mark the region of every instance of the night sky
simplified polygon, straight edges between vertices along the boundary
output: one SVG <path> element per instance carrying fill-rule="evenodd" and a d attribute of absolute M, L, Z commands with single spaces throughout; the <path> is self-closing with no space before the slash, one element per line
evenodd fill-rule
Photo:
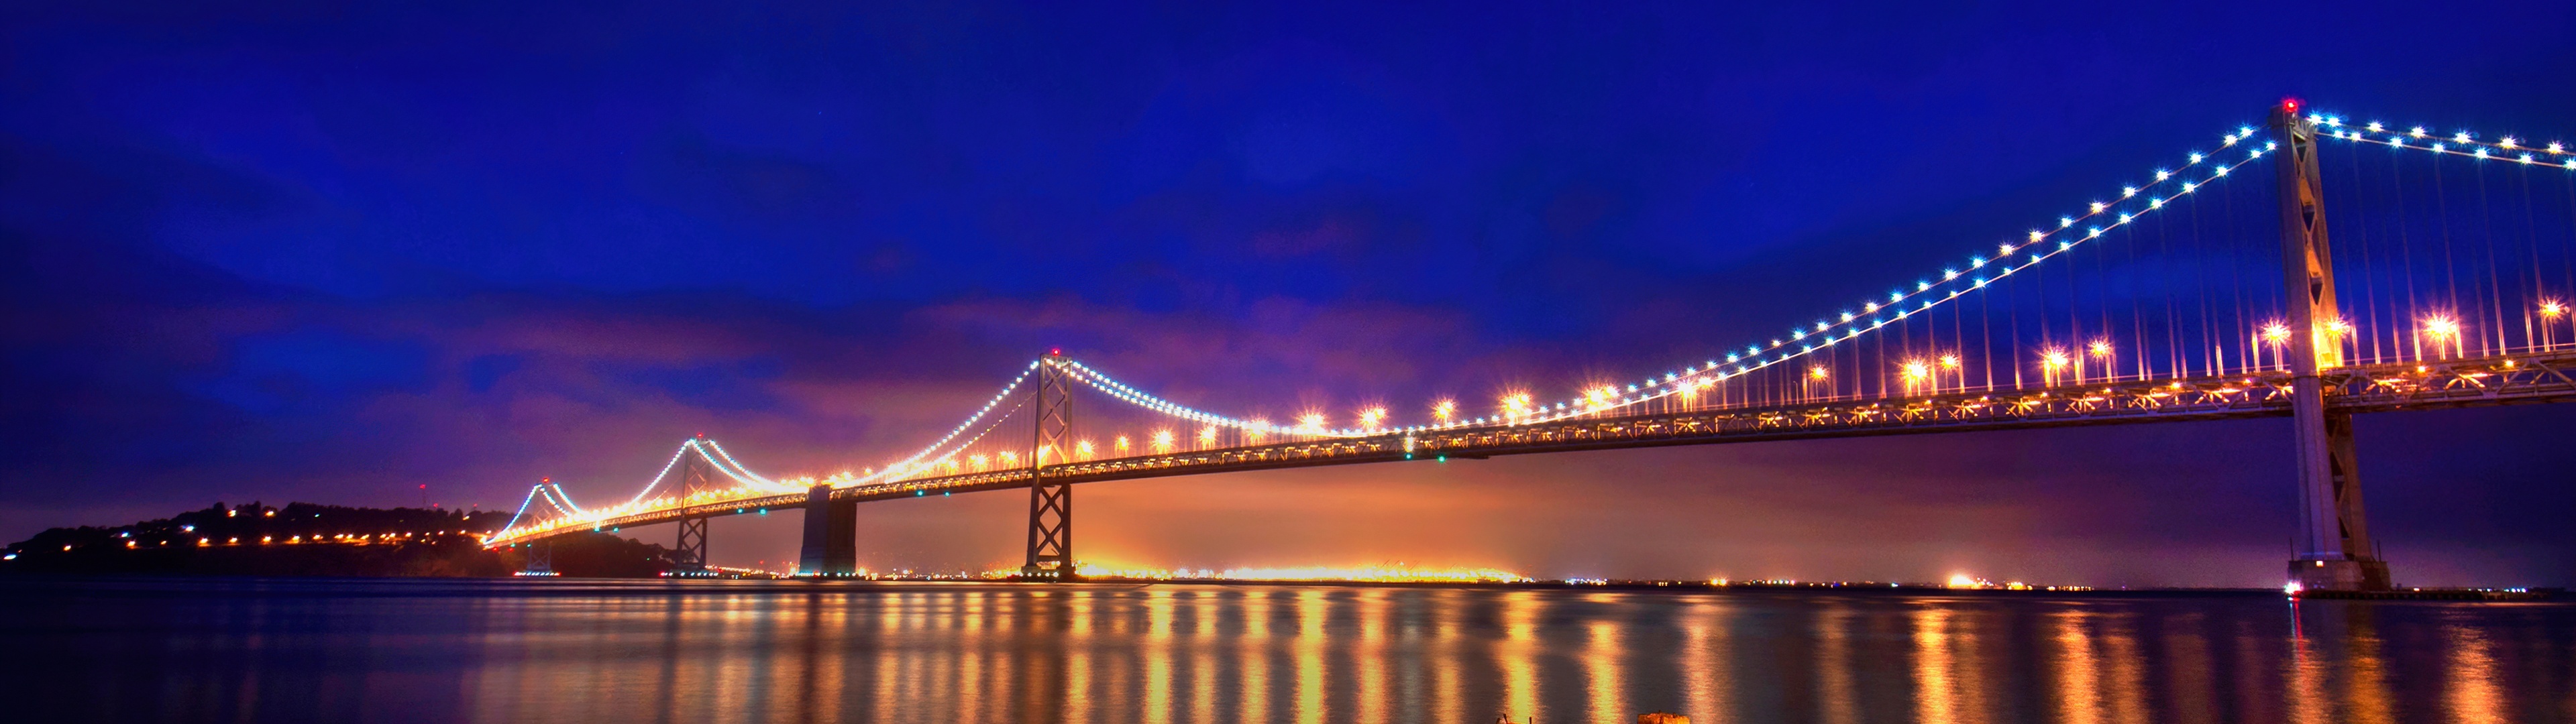
<path fill-rule="evenodd" d="M 2066 209 L 2295 95 L 2343 114 L 2552 138 L 2576 137 L 2576 10 L 2563 2 L 2471 7 L 2329 3 L 2290 8 L 1899 3 L 1840 11 L 1675 7 L 1611 13 L 1594 4 L 1026 6 L 741 9 L 704 3 L 569 8 L 545 3 L 367 5 L 33 2 L 0 18 L 0 431 L 0 541 L 59 525 L 124 523 L 223 500 L 378 505 L 512 506 L 540 475 L 594 500 L 628 495 L 689 435 L 705 432 L 769 475 L 823 474 L 885 462 L 929 441 L 1049 346 L 1181 401 L 1215 410 L 1382 400 L 1402 413 L 1445 394 L 1475 401 L 1515 383 L 1562 395 L 1587 378 L 1656 372 L 1867 294 Z M 1955 571 L 2056 583 L 2278 585 L 2294 529 L 2288 422 L 2267 420 L 1622 451 L 1109 483 L 1080 487 L 1079 552 L 1086 560 L 1187 567 L 1405 562 L 1503 567 L 1536 575 L 1935 580 Z M 2576 585 L 2575 405 L 2386 414 L 2359 421 L 2372 522 L 2401 583 Z M 861 506 L 863 565 L 983 569 L 1018 563 L 1026 494 L 998 492 Z M 715 522 L 716 563 L 793 560 L 793 514 Z"/>

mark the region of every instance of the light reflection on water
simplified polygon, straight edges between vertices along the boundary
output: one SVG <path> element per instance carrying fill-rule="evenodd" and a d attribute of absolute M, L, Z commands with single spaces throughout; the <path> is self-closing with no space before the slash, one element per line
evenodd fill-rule
<path fill-rule="evenodd" d="M 2276 596 L 2198 596 L 2062 598 L 1300 586 L 1075 586 L 810 584 L 790 582 L 623 583 L 174 579 L 0 580 L 0 641 L 8 641 L 0 698 L 26 720 L 751 722 L 756 721 L 1373 722 L 1632 721 L 1642 711 L 1673 710 L 1700 722 L 2219 722 L 2576 721 L 2576 605 L 2305 602 L 2297 613 Z"/>

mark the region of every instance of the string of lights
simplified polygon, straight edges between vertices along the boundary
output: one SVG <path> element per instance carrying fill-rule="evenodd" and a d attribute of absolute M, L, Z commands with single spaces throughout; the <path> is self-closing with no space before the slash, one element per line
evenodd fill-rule
<path fill-rule="evenodd" d="M 783 489 L 783 485 L 748 470 L 735 461 L 711 440 L 692 438 L 683 442 L 663 468 L 628 502 L 632 504 L 643 501 L 667 479 L 671 471 L 683 457 L 693 451 L 719 472 L 741 485 Z M 701 447 L 702 443 L 716 449 L 716 455 L 710 455 L 706 447 Z"/>
<path fill-rule="evenodd" d="M 1157 413 L 1202 423 L 1242 430 L 1273 434 L 1346 437 L 1380 434 L 1381 430 L 1325 429 L 1320 425 L 1281 426 L 1258 420 L 1248 420 L 1212 413 L 1171 402 L 1129 386 L 1077 361 L 1066 360 L 1064 364 L 1073 379 L 1120 400 Z"/>
<path fill-rule="evenodd" d="M 730 465 L 733 469 L 727 473 L 734 476 L 738 480 L 744 479 L 773 487 L 785 487 L 783 484 L 752 472 L 737 461 L 714 440 L 706 439 L 703 444 L 718 456 L 722 458 L 722 465 L 718 466 L 720 470 L 726 465 Z M 711 463 L 717 462 L 714 458 L 709 458 Z"/>
<path fill-rule="evenodd" d="M 710 463 L 713 468 L 744 486 L 754 486 L 777 491 L 787 490 L 789 486 L 754 473 L 737 461 L 715 441 L 693 438 L 682 443 L 659 473 L 625 504 L 606 510 L 593 511 L 578 505 L 560 485 L 549 480 L 533 486 L 528 496 L 503 529 L 505 535 L 516 527 L 534 501 L 542 498 L 558 514 L 546 527 L 551 527 L 573 521 L 602 518 L 618 510 L 636 509 L 649 503 L 647 497 L 667 479 L 670 472 L 684 456 L 694 451 Z"/>
<path fill-rule="evenodd" d="M 2144 186 L 2123 186 L 2115 202 L 2091 202 L 2083 214 L 2060 216 L 2056 228 L 2029 230 L 2024 241 L 2000 243 L 1995 256 L 1971 256 L 1964 270 L 1954 265 L 1918 281 L 1910 291 L 1902 287 L 1892 290 L 1884 303 L 1874 299 L 1862 303 L 1858 313 L 1846 310 L 1835 317 L 1794 329 L 1786 339 L 1776 338 L 1726 353 L 1724 365 L 1714 359 L 1624 386 L 1595 388 L 1566 401 L 1521 408 L 1522 412 L 1474 418 L 1428 427 L 1438 430 L 1477 425 L 1546 423 L 1640 404 L 1682 393 L 1684 386 L 1702 390 L 1704 381 L 1721 381 L 1782 364 L 1857 338 L 1966 294 L 1985 289 L 1988 285 L 2173 205 L 2169 202 L 2225 179 L 2234 169 L 2264 157 L 2278 146 L 2269 140 L 2233 162 L 2219 161 L 2215 154 L 2187 153 L 2185 163 L 2175 169 L 2158 169 Z M 2249 126 L 2223 136 L 2220 148 L 2233 148 L 2252 139 L 2256 131 Z M 2206 164 L 2211 168 L 2206 177 L 2191 181 L 2185 173 Z M 2154 190 L 2170 184 L 2175 190 L 2169 195 L 2157 195 Z M 1978 272 L 1995 267 L 1991 277 Z M 2019 264 L 2012 261 L 2027 249 Z M 2055 237 L 2055 247 L 2044 245 Z M 2100 218 L 2103 224 L 2085 224 Z"/>
<path fill-rule="evenodd" d="M 853 484 L 862 484 L 879 481 L 941 450 L 951 441 L 974 425 L 1010 395 L 1021 384 L 1027 379 L 1029 373 L 1037 370 L 1042 361 L 1032 360 L 1025 369 L 973 414 L 934 443 L 909 457 L 877 471 L 855 479 Z"/>
<path fill-rule="evenodd" d="M 690 447 L 685 443 L 678 447 L 662 469 L 632 498 L 628 501 L 629 505 L 639 503 L 665 480 L 671 471 L 688 451 Z"/>
<path fill-rule="evenodd" d="M 953 463 L 957 454 L 968 449 L 994 431 L 999 429 L 999 426 L 1027 404 L 1024 398 L 1013 405 L 1011 409 L 996 418 L 975 435 L 958 444 L 948 452 L 932 459 L 933 462 L 925 462 L 915 466 L 914 470 L 927 469 L 936 464 Z M 889 469 L 886 474 L 894 476 L 894 480 L 879 481 L 873 484 L 859 483 L 862 487 L 871 485 L 882 486 L 901 482 L 903 472 Z"/>
<path fill-rule="evenodd" d="M 603 509 L 588 509 L 575 503 L 561 485 L 548 480 L 532 487 L 529 498 L 492 539 L 507 539 L 527 532 L 556 528 L 580 522 L 597 521 L 616 515 L 674 502 L 672 498 L 650 499 L 646 498 L 668 477 L 670 471 L 682 457 L 694 451 L 712 467 L 738 483 L 732 491 L 703 491 L 697 495 L 710 495 L 734 492 L 757 494 L 783 492 L 792 489 L 785 484 L 757 475 L 742 466 L 712 440 L 693 438 L 682 443 L 662 470 L 632 499 L 622 504 Z M 557 514 L 525 531 L 518 526 L 533 500 L 543 499 Z"/>
<path fill-rule="evenodd" d="M 572 502 L 560 486 L 549 479 L 532 486 L 528 494 L 510 519 L 502 528 L 503 533 L 516 529 L 528 510 L 537 500 L 542 499 L 557 513 L 556 521 L 583 517 L 589 513 Z"/>
<path fill-rule="evenodd" d="M 568 516 L 576 516 L 585 514 L 586 510 L 571 501 L 567 493 L 561 489 L 560 485 L 549 480 L 541 483 L 541 488 L 545 491 L 547 502 L 556 508 L 558 512 Z"/>
<path fill-rule="evenodd" d="M 1715 359 L 1618 388 L 1597 388 L 1562 402 L 1525 408 L 1519 413 L 1471 418 L 1438 424 L 1367 429 L 1284 426 L 1212 413 L 1172 402 L 1128 385 L 1074 360 L 1066 363 L 1072 378 L 1122 401 L 1161 414 L 1207 424 L 1271 434 L 1352 437 L 1489 424 L 1546 423 L 1662 399 L 1704 379 L 1724 380 L 1794 360 L 1820 349 L 1849 341 L 1976 290 L 2015 272 L 2026 269 L 2167 206 L 2170 201 L 2225 178 L 2235 168 L 2261 158 L 2278 145 L 2267 141 L 2262 147 L 2249 150 L 2241 160 L 2225 162 L 2210 154 L 2190 153 L 2179 167 L 2155 170 L 2146 184 L 2121 188 L 2117 202 L 2091 202 L 2083 213 L 2060 216 L 2056 227 L 2029 231 L 2024 240 L 2000 243 L 1994 257 L 1975 255 L 1963 266 L 1945 267 L 1939 276 L 1919 279 L 1911 290 L 1899 286 L 1884 300 L 1864 300 L 1858 313 L 1848 310 L 1808 327 L 1793 328 L 1787 338 L 1746 346 L 1743 352 L 1728 352 L 1723 366 Z M 2221 136 L 2220 148 L 2232 148 L 2251 140 L 2257 132 L 2249 126 Z M 2189 181 L 2188 171 L 2208 164 L 2212 169 L 2206 179 Z M 2041 247 L 2016 264 L 2012 260 L 2035 245 Z M 2177 188 L 2171 195 L 2156 195 L 2156 189 L 2169 185 Z M 1976 272 L 1998 267 L 1991 277 Z M 2043 245 L 2054 237 L 2058 243 L 2053 249 Z"/>
<path fill-rule="evenodd" d="M 2447 137 L 2427 132 L 2424 126 L 2414 126 L 2403 132 L 2393 131 L 2379 122 L 2369 122 L 2358 127 L 2346 126 L 2339 117 L 2312 115 L 2310 120 L 2332 129 L 2325 134 L 2329 137 L 2354 142 L 2486 160 L 2507 161 L 2523 165 L 2541 165 L 2576 170 L 2576 154 L 2571 154 L 2566 144 L 2553 141 L 2537 147 L 2525 144 L 2523 140 L 2512 136 L 2504 136 L 2493 142 L 2480 140 L 2477 134 L 2461 131 Z"/>
<path fill-rule="evenodd" d="M 537 485 L 533 485 L 521 504 L 508 522 L 502 527 L 503 532 L 516 527 L 519 520 L 521 520 L 529 506 L 535 501 L 539 492 L 543 487 L 542 483 Z"/>

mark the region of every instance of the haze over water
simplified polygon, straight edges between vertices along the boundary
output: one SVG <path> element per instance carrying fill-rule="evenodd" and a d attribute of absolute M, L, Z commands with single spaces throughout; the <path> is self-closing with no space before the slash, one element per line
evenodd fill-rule
<path fill-rule="evenodd" d="M 2576 604 L 2286 601 L 2276 595 L 2082 596 L 1712 593 L 1414 587 L 1133 585 L 1056 586 L 690 582 L 158 579 L 0 579 L 0 639 L 9 643 L 1 692 L 22 721 L 717 722 L 753 721 L 1384 722 L 1629 722 L 1648 710 L 1688 714 L 1694 722 L 1908 722 L 2576 721 Z"/>

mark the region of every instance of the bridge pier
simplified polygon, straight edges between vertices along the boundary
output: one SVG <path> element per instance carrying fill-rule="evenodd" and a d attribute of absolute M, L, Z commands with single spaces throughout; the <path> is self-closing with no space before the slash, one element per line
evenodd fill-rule
<path fill-rule="evenodd" d="M 2308 532 L 2305 551 L 2288 565 L 2290 578 L 2305 590 L 2387 590 L 2393 587 L 2387 563 L 2379 558 L 2369 538 L 2358 476 L 2357 451 L 2349 414 L 2322 414 L 2322 430 L 2309 429 L 2306 418 L 2297 418 L 2299 443 L 2304 459 L 2312 444 L 2323 443 L 2325 468 L 2321 477 L 2302 466 L 2303 529 Z"/>
<path fill-rule="evenodd" d="M 2368 536 L 2358 478 L 2358 463 L 2349 414 L 2328 414 L 2320 370 L 2343 365 L 2333 272 L 2316 147 L 2316 125 L 2298 115 L 2296 102 L 2285 102 L 2272 113 L 2271 124 L 2281 138 L 2275 163 L 2281 204 L 2285 283 L 2290 330 L 2286 355 L 2291 369 L 2295 459 L 2299 474 L 2302 535 L 2296 557 L 2288 565 L 2291 582 L 2309 590 L 2385 590 L 2392 587 L 2387 564 L 2380 559 Z"/>
<path fill-rule="evenodd" d="M 555 574 L 552 564 L 553 545 L 550 539 L 527 544 L 523 548 L 523 565 L 520 575 L 533 576 L 551 576 Z"/>
<path fill-rule="evenodd" d="M 798 569 L 801 575 L 823 577 L 847 576 L 856 573 L 855 523 L 857 500 L 837 501 L 830 500 L 831 485 L 823 484 L 810 487 L 805 507 L 802 547 Z"/>
<path fill-rule="evenodd" d="M 674 573 L 693 574 L 706 572 L 707 531 L 710 518 L 704 517 L 683 517 L 678 522 L 678 537 L 673 553 Z"/>

